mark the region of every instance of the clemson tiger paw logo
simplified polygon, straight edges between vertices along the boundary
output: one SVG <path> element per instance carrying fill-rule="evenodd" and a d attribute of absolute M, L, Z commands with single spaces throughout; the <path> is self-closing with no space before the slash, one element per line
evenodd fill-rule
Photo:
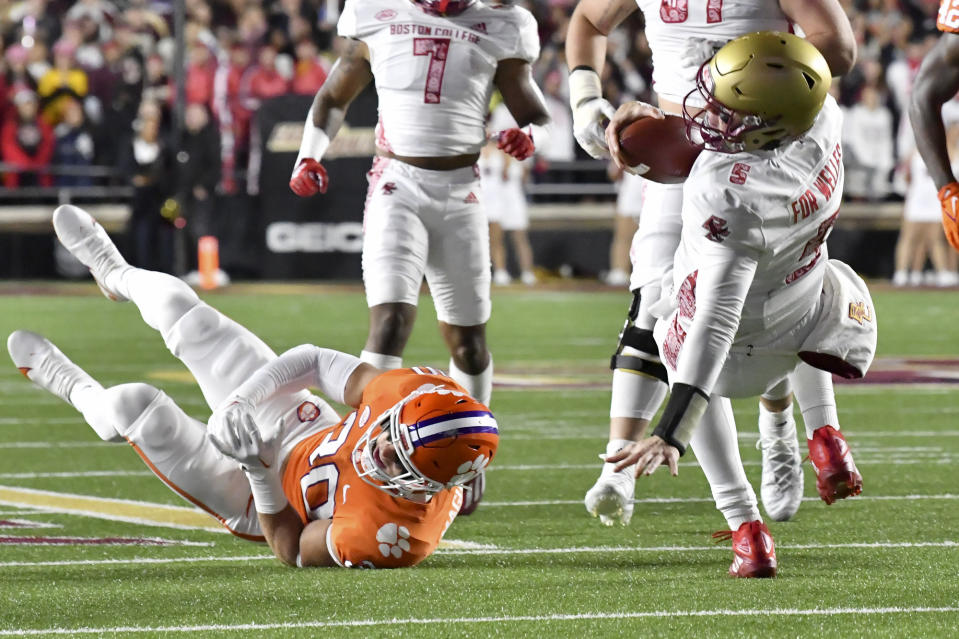
<path fill-rule="evenodd" d="M 471 462 L 465 462 L 457 468 L 457 474 L 450 480 L 450 484 L 455 485 L 460 485 L 470 481 L 478 475 L 489 463 L 489 459 L 484 455 L 480 455 Z"/>
<path fill-rule="evenodd" d="M 404 526 L 399 526 L 395 523 L 389 523 L 382 526 L 376 533 L 376 538 L 379 543 L 379 550 L 383 557 L 389 557 L 400 558 L 404 552 L 410 552 L 410 545 L 409 541 L 410 533 L 408 529 Z"/>

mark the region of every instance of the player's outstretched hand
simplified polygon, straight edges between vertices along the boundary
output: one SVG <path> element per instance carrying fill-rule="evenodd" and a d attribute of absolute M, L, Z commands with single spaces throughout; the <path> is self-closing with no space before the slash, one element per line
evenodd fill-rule
<path fill-rule="evenodd" d="M 329 182 L 327 172 L 320 162 L 311 158 L 303 158 L 295 168 L 290 183 L 290 187 L 293 192 L 299 196 L 304 197 L 309 197 L 318 193 L 326 193 Z"/>
<path fill-rule="evenodd" d="M 215 410 L 208 423 L 208 436 L 213 444 L 222 454 L 233 459 L 246 468 L 269 468 L 274 465 L 276 454 L 275 442 L 264 442 L 253 417 L 252 407 L 246 402 L 236 401 Z"/>
<path fill-rule="evenodd" d="M 938 195 L 941 204 L 942 214 L 942 222 L 945 235 L 951 246 L 957 251 L 959 251 L 959 183 L 953 182 L 939 190 Z"/>
<path fill-rule="evenodd" d="M 636 475 L 650 475 L 660 466 L 665 463 L 673 476 L 678 475 L 678 466 L 679 450 L 667 443 L 658 436 L 653 435 L 638 442 L 635 442 L 615 453 L 605 457 L 605 462 L 617 464 L 614 470 L 618 472 L 630 465 L 636 464 Z"/>
<path fill-rule="evenodd" d="M 499 132 L 496 136 L 498 141 L 497 148 L 511 156 L 517 160 L 522 161 L 528 158 L 533 154 L 535 147 L 532 137 L 522 130 L 518 128 L 512 128 Z"/>
<path fill-rule="evenodd" d="M 662 110 L 655 106 L 644 102 L 632 101 L 623 104 L 615 112 L 605 130 L 605 141 L 610 155 L 617 167 L 625 171 L 633 173 L 622 152 L 619 141 L 622 130 L 635 121 L 645 117 L 651 117 L 662 120 L 665 116 Z"/>

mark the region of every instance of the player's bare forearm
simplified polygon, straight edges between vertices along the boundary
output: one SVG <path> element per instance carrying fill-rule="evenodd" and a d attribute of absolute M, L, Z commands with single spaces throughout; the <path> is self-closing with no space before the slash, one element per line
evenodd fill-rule
<path fill-rule="evenodd" d="M 328 77 L 316 95 L 313 104 L 313 124 L 332 138 L 343 123 L 349 105 L 373 79 L 372 72 L 369 61 L 369 52 L 365 43 L 357 40 L 350 40 L 347 49 L 334 65 Z"/>
<path fill-rule="evenodd" d="M 579 66 L 589 66 L 599 73 L 604 65 L 607 46 L 606 36 L 638 8 L 634 0 L 581 0 L 575 8 L 568 27 L 565 51 L 568 67 L 571 71 Z"/>
<path fill-rule="evenodd" d="M 271 549 L 279 560 L 290 566 L 308 567 L 313 566 L 333 566 L 335 563 L 329 553 L 326 542 L 326 532 L 331 522 L 330 520 L 313 521 L 304 526 L 298 515 L 292 507 L 288 506 L 283 511 L 273 515 L 257 513 L 261 529 Z"/>
<path fill-rule="evenodd" d="M 289 505 L 278 513 L 274 514 L 257 513 L 262 533 L 266 539 L 268 544 L 278 559 L 287 565 L 296 566 L 299 552 L 299 539 L 304 527 L 302 522 L 294 509 Z"/>
<path fill-rule="evenodd" d="M 493 82 L 499 90 L 508 109 L 519 127 L 524 127 L 530 124 L 545 125 L 549 122 L 549 114 L 543 95 L 533 80 L 529 63 L 519 59 L 509 59 L 500 61 Z"/>
<path fill-rule="evenodd" d="M 959 34 L 942 34 L 936 45 L 925 58 L 915 79 L 910 102 L 909 114 L 915 137 L 916 145 L 937 188 L 941 188 L 955 180 L 947 150 L 946 135 L 941 113 L 942 105 L 959 91 Z"/>
<path fill-rule="evenodd" d="M 842 76 L 852 68 L 855 62 L 857 53 L 855 36 L 850 22 L 839 0 L 780 0 L 780 7 L 786 15 L 802 29 L 806 39 L 816 46 L 825 58 L 834 77 Z"/>
<path fill-rule="evenodd" d="M 344 391 L 344 400 L 346 404 L 355 408 L 359 407 L 362 400 L 362 394 L 368 384 L 376 377 L 383 373 L 384 371 L 369 364 L 364 362 L 359 365 L 351 374 L 347 381 Z"/>

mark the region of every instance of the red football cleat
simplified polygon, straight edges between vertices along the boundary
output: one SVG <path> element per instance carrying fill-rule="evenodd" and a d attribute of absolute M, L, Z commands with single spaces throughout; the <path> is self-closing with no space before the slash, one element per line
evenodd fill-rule
<path fill-rule="evenodd" d="M 828 504 L 847 497 L 858 495 L 862 492 L 862 478 L 853 460 L 849 447 L 843 435 L 831 426 L 827 425 L 814 430 L 812 439 L 808 440 L 809 456 L 814 466 L 817 477 L 817 488 L 821 498 Z"/>
<path fill-rule="evenodd" d="M 734 559 L 729 569 L 729 574 L 734 577 L 745 578 L 768 578 L 775 577 L 777 573 L 777 562 L 774 543 L 766 524 L 758 520 L 744 523 L 735 532 L 728 530 L 714 533 L 713 537 L 721 541 L 731 538 L 734 555 Z"/>

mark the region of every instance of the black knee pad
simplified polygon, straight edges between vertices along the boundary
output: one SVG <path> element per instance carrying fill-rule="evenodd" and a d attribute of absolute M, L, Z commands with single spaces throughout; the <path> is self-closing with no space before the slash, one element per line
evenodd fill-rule
<path fill-rule="evenodd" d="M 640 290 L 636 289 L 633 293 L 633 298 L 629 308 L 626 322 L 619 336 L 619 342 L 610 362 L 611 370 L 621 369 L 658 378 L 668 384 L 667 371 L 660 361 L 658 349 L 651 330 L 639 328 L 635 324 L 639 310 L 641 298 Z M 624 355 L 622 351 L 627 346 L 642 353 L 648 357 L 632 355 Z"/>

